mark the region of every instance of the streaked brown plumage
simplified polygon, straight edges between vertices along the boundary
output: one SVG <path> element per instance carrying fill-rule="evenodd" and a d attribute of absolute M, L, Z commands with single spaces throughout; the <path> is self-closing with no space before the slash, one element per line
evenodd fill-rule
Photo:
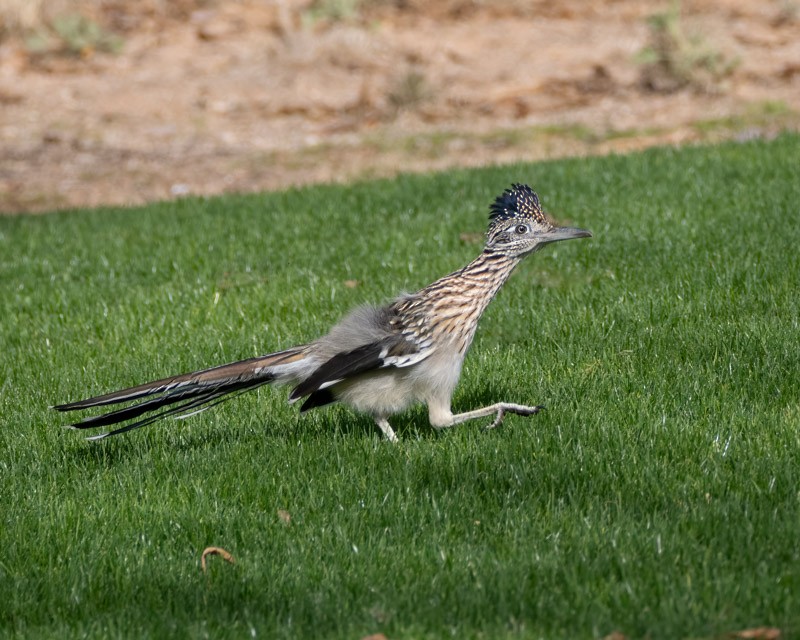
<path fill-rule="evenodd" d="M 312 342 L 280 352 L 152 382 L 81 401 L 55 406 L 60 412 L 131 402 L 125 407 L 82 420 L 69 426 L 80 429 L 119 425 L 115 430 L 90 438 L 97 439 L 135 429 L 167 416 L 188 416 L 236 395 L 268 383 L 291 384 L 290 403 L 304 398 L 301 411 L 339 401 L 372 416 L 388 439 L 397 440 L 387 418 L 418 401 L 428 405 L 430 423 L 438 429 L 476 418 L 495 415 L 493 426 L 498 426 L 506 412 L 525 416 L 537 413 L 542 407 L 502 403 L 455 415 L 451 411 L 451 397 L 460 376 L 462 362 L 472 342 L 481 315 L 520 261 L 549 242 L 592 236 L 587 230 L 554 226 L 543 213 L 537 195 L 526 185 L 515 184 L 496 199 L 492 206 L 484 251 L 467 266 L 442 278 L 414 294 L 404 295 L 381 307 L 364 306 L 354 310 L 324 336 Z"/>

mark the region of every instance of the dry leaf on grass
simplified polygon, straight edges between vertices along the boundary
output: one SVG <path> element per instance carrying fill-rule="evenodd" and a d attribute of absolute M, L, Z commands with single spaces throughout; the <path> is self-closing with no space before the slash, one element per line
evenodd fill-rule
<path fill-rule="evenodd" d="M 731 635 L 735 638 L 745 640 L 776 640 L 781 637 L 781 633 L 780 629 L 772 627 L 756 627 L 735 632 Z"/>
<path fill-rule="evenodd" d="M 282 509 L 278 509 L 277 514 L 279 518 L 282 522 L 286 524 L 290 524 L 291 520 L 291 514 L 287 511 Z"/>
<path fill-rule="evenodd" d="M 605 636 L 602 640 L 627 640 L 626 636 L 622 633 L 618 631 L 614 631 L 609 634 Z"/>
<path fill-rule="evenodd" d="M 359 280 L 353 279 L 349 279 L 344 281 L 344 285 L 349 288 L 355 288 L 359 286 L 360 282 Z"/>
<path fill-rule="evenodd" d="M 371 634 L 360 639 L 362 640 L 388 640 L 388 639 L 384 634 L 380 633 L 375 633 L 377 634 Z"/>
<path fill-rule="evenodd" d="M 202 553 L 201 560 L 201 567 L 204 573 L 207 571 L 206 558 L 209 555 L 220 555 L 227 563 L 235 564 L 235 560 L 229 552 L 223 548 L 210 546 L 206 548 Z"/>

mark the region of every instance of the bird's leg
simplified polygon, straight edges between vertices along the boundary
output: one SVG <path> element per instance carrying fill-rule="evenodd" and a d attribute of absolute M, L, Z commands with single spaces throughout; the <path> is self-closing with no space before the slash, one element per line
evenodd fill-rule
<path fill-rule="evenodd" d="M 377 425 L 381 430 L 386 437 L 390 442 L 397 442 L 397 437 L 386 417 L 380 417 L 375 417 L 375 421 Z"/>
<path fill-rule="evenodd" d="M 495 420 L 486 428 L 490 429 L 495 428 L 500 425 L 506 413 L 511 413 L 523 416 L 530 416 L 538 413 L 545 407 L 541 406 L 530 406 L 508 403 L 497 403 L 492 405 L 471 411 L 445 417 L 440 415 L 437 421 L 431 421 L 434 428 L 442 428 L 449 427 L 474 419 L 484 417 L 495 414 Z"/>

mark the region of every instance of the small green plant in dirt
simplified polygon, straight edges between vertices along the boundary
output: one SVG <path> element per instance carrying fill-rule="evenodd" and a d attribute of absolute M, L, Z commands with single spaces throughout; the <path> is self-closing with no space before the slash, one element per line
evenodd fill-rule
<path fill-rule="evenodd" d="M 319 22 L 337 22 L 351 20 L 357 17 L 363 0 L 314 0 L 310 6 L 303 14 L 303 21 L 307 24 L 313 25 Z"/>
<path fill-rule="evenodd" d="M 648 18 L 649 34 L 649 44 L 637 55 L 637 61 L 642 65 L 640 77 L 641 85 L 648 90 L 657 92 L 668 93 L 687 88 L 702 91 L 712 92 L 720 90 L 722 81 L 731 74 L 738 64 L 738 60 L 729 58 L 712 48 L 699 36 L 687 35 L 681 21 L 680 3 L 675 2 L 666 12 L 654 14 Z"/>
<path fill-rule="evenodd" d="M 411 69 L 394 81 L 387 93 L 387 98 L 389 105 L 394 112 L 406 110 L 412 110 L 418 107 L 425 102 L 431 99 L 433 92 L 424 74 L 420 71 Z"/>
<path fill-rule="evenodd" d="M 123 41 L 120 37 L 106 30 L 95 21 L 81 14 L 75 13 L 70 13 L 55 17 L 49 24 L 36 30 L 25 39 L 28 50 L 35 54 L 62 54 L 87 57 L 96 52 L 117 53 L 122 49 Z"/>
<path fill-rule="evenodd" d="M 321 22 L 336 22 L 359 21 L 371 9 L 394 5 L 400 7 L 402 3 L 394 0 L 313 0 L 302 14 L 302 21 L 307 26 L 312 26 Z"/>

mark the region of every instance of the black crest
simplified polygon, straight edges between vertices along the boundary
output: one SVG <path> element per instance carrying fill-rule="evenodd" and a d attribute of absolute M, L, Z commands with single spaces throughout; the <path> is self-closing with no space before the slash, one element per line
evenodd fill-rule
<path fill-rule="evenodd" d="M 492 224 L 514 218 L 528 218 L 540 223 L 548 222 L 543 212 L 537 195 L 529 186 L 522 184 L 512 184 L 511 188 L 504 191 L 490 207 L 490 220 Z"/>

